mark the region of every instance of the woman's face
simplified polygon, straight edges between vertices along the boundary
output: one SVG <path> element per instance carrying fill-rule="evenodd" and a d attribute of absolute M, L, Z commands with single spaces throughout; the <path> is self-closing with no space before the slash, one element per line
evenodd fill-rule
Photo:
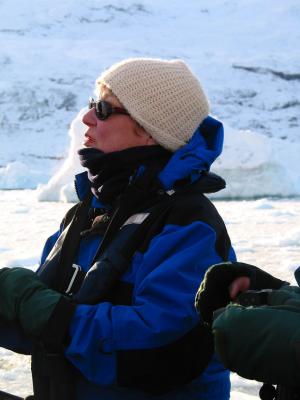
<path fill-rule="evenodd" d="M 118 114 L 112 114 L 106 120 L 101 120 L 97 118 L 94 107 L 84 115 L 82 121 L 88 128 L 85 133 L 84 146 L 99 149 L 106 153 L 123 150 L 132 147 L 150 145 L 156 144 L 155 140 L 140 126 L 128 115 Z M 101 100 L 105 100 L 113 106 L 116 107 L 124 108 L 117 98 L 113 95 L 111 91 L 105 87 L 101 87 Z"/>

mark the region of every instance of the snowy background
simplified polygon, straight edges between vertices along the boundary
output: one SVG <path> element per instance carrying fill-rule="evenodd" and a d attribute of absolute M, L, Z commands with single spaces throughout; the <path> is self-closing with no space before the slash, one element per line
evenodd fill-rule
<path fill-rule="evenodd" d="M 103 69 L 124 58 L 140 56 L 184 59 L 199 78 L 211 101 L 212 114 L 223 121 L 225 128 L 225 150 L 213 169 L 227 179 L 227 189 L 219 194 L 228 200 L 216 203 L 228 225 L 228 229 L 240 260 L 257 264 L 285 279 L 291 280 L 293 271 L 299 262 L 300 228 L 300 176 L 299 172 L 300 134 L 300 0 L 213 0 L 166 1 L 150 0 L 88 0 L 84 2 L 77 0 L 40 0 L 20 1 L 0 0 L 0 204 L 2 211 L 0 217 L 0 265 L 36 268 L 42 244 L 70 205 L 65 203 L 49 203 L 54 200 L 69 201 L 74 200 L 72 181 L 74 172 L 80 170 L 75 154 L 77 148 L 81 146 L 84 129 L 80 120 L 89 96 L 93 93 L 94 81 Z M 31 392 L 28 360 L 0 349 L 0 388 L 23 394 Z M 255 399 L 258 385 L 233 376 L 233 400 Z M 227 201 L 236 198 L 260 200 Z"/>
<path fill-rule="evenodd" d="M 300 144 L 300 0 L 294 0 L 213 0 L 166 1 L 152 0 L 63 0 L 29 0 L 31 2 L 0 0 L 0 69 L 0 133 L 1 137 L 0 160 L 0 189 L 36 188 L 38 184 L 46 184 L 51 176 L 63 165 L 68 153 L 71 138 L 67 134 L 70 123 L 87 103 L 88 97 L 92 94 L 95 79 L 103 69 L 126 57 L 144 56 L 148 57 L 183 58 L 198 76 L 211 100 L 212 114 L 224 122 L 226 130 L 225 151 L 214 169 L 228 180 L 228 188 L 221 195 L 229 197 L 242 197 L 271 195 L 291 196 L 300 194 L 300 177 L 298 173 Z M 82 131 L 78 125 L 70 133 L 77 146 L 81 144 Z M 57 184 L 51 198 L 63 198 Z M 49 190 L 43 198 L 48 198 Z"/>

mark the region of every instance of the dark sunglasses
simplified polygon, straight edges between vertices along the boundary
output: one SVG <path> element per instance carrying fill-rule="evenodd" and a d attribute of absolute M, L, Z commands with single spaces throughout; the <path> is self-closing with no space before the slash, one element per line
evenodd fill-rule
<path fill-rule="evenodd" d="M 93 98 L 89 98 L 89 109 L 90 109 L 94 108 L 97 118 L 101 120 L 105 120 L 113 114 L 118 114 L 129 115 L 129 114 L 125 109 L 117 107 L 114 107 L 109 103 L 103 100 L 99 100 L 95 101 Z"/>

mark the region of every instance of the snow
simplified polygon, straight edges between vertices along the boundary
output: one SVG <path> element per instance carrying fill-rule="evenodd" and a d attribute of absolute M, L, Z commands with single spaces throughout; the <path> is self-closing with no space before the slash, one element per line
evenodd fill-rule
<path fill-rule="evenodd" d="M 71 140 L 67 133 L 71 123 L 84 108 L 93 89 L 95 79 L 103 69 L 122 58 L 140 56 L 184 59 L 198 76 L 211 100 L 212 114 L 224 122 L 226 132 L 224 153 L 216 164 L 215 170 L 227 180 L 227 189 L 219 195 L 228 198 L 275 196 L 300 196 L 300 178 L 298 172 L 298 156 L 300 149 L 300 76 L 299 72 L 300 58 L 300 4 L 298 0 L 288 0 L 283 3 L 279 0 L 241 0 L 189 1 L 182 4 L 181 0 L 162 2 L 158 0 L 88 0 L 83 3 L 78 0 L 54 1 L 32 0 L 29 8 L 25 2 L 4 0 L 0 2 L 1 75 L 0 80 L 0 135 L 1 139 L 0 158 L 0 189 L 39 188 L 41 200 L 71 200 L 73 196 L 71 185 L 73 171 L 78 166 L 65 163 L 73 141 L 79 141 L 73 150 L 79 148 L 83 130 L 77 124 L 70 128 Z"/>
<path fill-rule="evenodd" d="M 226 223 L 240 261 L 248 262 L 261 266 L 275 275 L 294 283 L 293 272 L 299 264 L 300 224 L 300 184 L 299 165 L 300 143 L 300 0 L 230 0 L 199 1 L 119 0 L 68 0 L 62 1 L 31 0 L 30 5 L 20 0 L 1 0 L 0 5 L 0 69 L 0 205 L 3 210 L 0 215 L 0 266 L 22 266 L 35 270 L 38 264 L 41 248 L 46 237 L 57 228 L 58 223 L 75 198 L 73 175 L 81 170 L 76 152 L 81 146 L 84 130 L 81 119 L 86 109 L 87 99 L 93 92 L 95 80 L 102 70 L 115 62 L 128 57 L 183 58 L 199 78 L 211 101 L 211 114 L 224 122 L 225 132 L 224 151 L 212 170 L 226 179 L 228 188 L 213 197 Z M 0 349 L 0 388 L 23 396 L 31 392 L 29 359 Z M 259 384 L 232 375 L 233 388 L 232 400 L 256 400 Z"/>

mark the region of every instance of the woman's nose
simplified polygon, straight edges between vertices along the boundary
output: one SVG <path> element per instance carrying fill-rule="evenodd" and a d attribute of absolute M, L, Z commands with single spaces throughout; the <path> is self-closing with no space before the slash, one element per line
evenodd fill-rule
<path fill-rule="evenodd" d="M 95 112 L 94 108 L 91 108 L 82 118 L 82 122 L 86 125 L 90 127 L 91 126 L 95 126 L 97 124 Z"/>

